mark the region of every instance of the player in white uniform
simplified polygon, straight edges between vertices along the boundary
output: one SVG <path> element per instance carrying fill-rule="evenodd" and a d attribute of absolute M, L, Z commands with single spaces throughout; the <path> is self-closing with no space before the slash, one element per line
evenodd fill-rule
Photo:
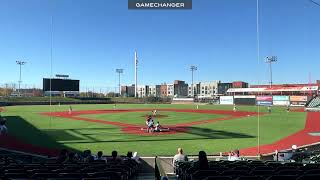
<path fill-rule="evenodd" d="M 72 114 L 72 106 L 69 106 L 69 114 Z"/>
<path fill-rule="evenodd" d="M 153 116 L 155 117 L 157 113 L 157 110 L 153 110 L 152 113 Z"/>

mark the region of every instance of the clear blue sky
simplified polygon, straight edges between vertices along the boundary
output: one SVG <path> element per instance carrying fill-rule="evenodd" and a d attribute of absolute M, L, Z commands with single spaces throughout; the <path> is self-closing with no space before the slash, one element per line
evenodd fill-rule
<path fill-rule="evenodd" d="M 195 81 L 221 80 L 225 82 L 236 80 L 243 80 L 252 84 L 269 82 L 268 68 L 263 59 L 266 55 L 278 55 L 278 62 L 273 66 L 274 83 L 309 83 L 309 72 L 313 81 L 320 78 L 320 7 L 313 4 L 308 0 L 260 0 L 260 38 L 261 60 L 257 61 L 256 26 L 256 0 L 193 0 L 193 10 L 127 10 L 127 0 L 28 0 L 1 0 L 0 13 L 0 83 L 17 82 L 19 78 L 18 67 L 14 62 L 18 59 L 23 59 L 28 62 L 23 68 L 23 82 L 42 87 L 42 77 L 50 77 L 50 20 L 52 14 L 54 23 L 53 50 L 53 74 L 69 74 L 72 78 L 81 80 L 82 89 L 87 86 L 92 87 L 114 87 L 117 83 L 116 68 L 125 68 L 122 80 L 126 85 L 134 82 L 134 50 L 138 50 L 139 62 L 139 82 L 145 84 L 158 84 L 164 82 L 171 83 L 175 78 L 191 82 L 190 65 L 198 65 L 198 70 L 195 74 Z"/>

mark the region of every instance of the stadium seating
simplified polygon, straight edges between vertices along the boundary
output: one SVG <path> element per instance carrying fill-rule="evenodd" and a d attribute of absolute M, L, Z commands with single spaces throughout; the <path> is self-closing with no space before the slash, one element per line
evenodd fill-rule
<path fill-rule="evenodd" d="M 9 179 L 18 180 L 38 179 L 61 180 L 128 180 L 136 178 L 140 168 L 139 164 L 135 161 L 125 160 L 118 162 L 113 162 L 97 161 L 91 162 L 59 163 L 49 160 L 42 162 L 24 162 L 13 158 L 0 155 L 0 178 L 5 180 Z M 277 179 L 288 180 L 296 179 L 300 180 L 313 179 L 320 179 L 320 164 L 316 163 L 312 164 L 306 164 L 294 162 L 259 161 L 255 160 L 231 161 L 222 160 L 218 161 L 209 161 L 209 169 L 203 170 L 199 170 L 192 164 L 195 162 L 178 162 L 176 166 L 176 173 L 181 180 L 217 180 L 221 179 L 250 180 L 279 180 Z"/>
<path fill-rule="evenodd" d="M 245 179 L 251 180 L 260 179 L 276 180 L 279 179 L 283 180 L 290 179 L 320 179 L 320 164 L 316 164 L 288 163 L 272 162 L 254 161 L 233 161 L 235 162 L 227 161 L 209 161 L 209 169 L 205 170 L 198 170 L 193 167 L 191 162 L 181 162 L 177 163 L 176 173 L 180 179 L 185 180 L 200 180 L 204 179 L 208 180 L 227 179 L 236 179 L 240 180 Z"/>
<path fill-rule="evenodd" d="M 117 163 L 113 162 L 107 163 L 105 161 L 88 163 L 79 162 L 67 164 L 62 164 L 50 162 L 36 163 L 28 163 L 20 161 L 14 160 L 16 159 L 0 156 L 0 179 L 22 179 L 26 180 L 31 179 L 46 179 L 57 180 L 80 179 L 94 180 L 98 179 L 117 180 L 127 180 L 135 178 L 139 170 L 139 165 L 133 160 L 124 160 Z"/>

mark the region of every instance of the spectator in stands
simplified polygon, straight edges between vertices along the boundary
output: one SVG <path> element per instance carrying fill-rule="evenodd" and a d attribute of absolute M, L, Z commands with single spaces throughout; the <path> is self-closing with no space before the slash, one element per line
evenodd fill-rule
<path fill-rule="evenodd" d="M 82 154 L 80 155 L 80 159 L 83 163 L 86 158 L 88 153 L 86 152 L 89 150 L 84 150 Z"/>
<path fill-rule="evenodd" d="M 280 152 L 275 154 L 278 156 L 278 161 L 290 161 L 292 158 L 296 153 L 297 147 L 296 145 L 292 145 L 292 149 L 286 152 Z"/>
<path fill-rule="evenodd" d="M 229 154 L 228 159 L 229 161 L 233 161 L 240 160 L 240 154 L 239 150 L 233 150 L 235 151 L 231 151 Z"/>
<path fill-rule="evenodd" d="M 94 158 L 91 153 L 91 150 L 85 150 L 83 154 L 83 160 L 82 158 L 83 162 L 93 162 L 94 160 Z"/>
<path fill-rule="evenodd" d="M 114 150 L 113 152 L 112 150 L 112 156 L 110 160 L 110 162 L 120 162 L 123 160 L 119 157 L 118 156 L 118 152 Z"/>
<path fill-rule="evenodd" d="M 0 117 L 0 135 L 4 135 L 8 134 L 8 130 L 5 124 L 6 124 L 6 119 L 3 118 L 2 120 Z"/>
<path fill-rule="evenodd" d="M 207 170 L 209 167 L 207 156 L 205 151 L 199 151 L 199 154 L 198 161 L 197 161 L 192 165 L 199 170 Z"/>
<path fill-rule="evenodd" d="M 126 159 L 131 159 L 133 157 L 133 153 L 130 151 L 128 151 Z"/>
<path fill-rule="evenodd" d="M 56 161 L 58 163 L 63 163 L 67 160 L 68 156 L 68 151 L 66 149 L 62 149 L 59 154 Z"/>
<path fill-rule="evenodd" d="M 103 152 L 101 151 L 100 150 L 97 154 L 96 159 L 95 157 L 95 161 L 103 161 L 107 162 L 107 160 L 104 156 L 103 158 Z"/>
<path fill-rule="evenodd" d="M 187 156 L 183 154 L 183 150 L 182 148 L 178 148 L 177 153 L 173 158 L 173 159 L 172 163 L 174 168 L 174 172 L 176 172 L 177 164 L 179 162 L 183 162 L 188 161 L 188 157 Z"/>
<path fill-rule="evenodd" d="M 188 157 L 187 156 L 183 154 L 183 149 L 182 148 L 178 148 L 177 150 L 177 154 L 174 156 L 173 161 L 173 165 L 176 166 L 176 163 L 179 162 L 184 161 L 188 161 Z"/>
<path fill-rule="evenodd" d="M 77 157 L 76 159 L 76 154 L 74 152 L 70 152 L 69 151 L 68 156 L 64 162 L 62 163 L 77 163 L 78 161 Z"/>
<path fill-rule="evenodd" d="M 133 157 L 131 159 L 135 160 L 136 162 L 140 164 L 141 162 L 140 163 L 140 158 L 137 152 L 134 152 Z"/>

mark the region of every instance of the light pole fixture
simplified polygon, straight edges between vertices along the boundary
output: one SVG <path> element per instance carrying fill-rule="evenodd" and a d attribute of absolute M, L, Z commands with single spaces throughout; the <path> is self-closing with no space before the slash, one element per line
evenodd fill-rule
<path fill-rule="evenodd" d="M 135 71 L 134 69 L 135 73 L 135 93 L 134 97 L 138 97 L 138 93 L 137 95 L 138 91 L 138 86 L 137 88 L 138 84 L 137 85 L 138 81 L 137 83 L 138 79 L 138 75 L 137 77 L 138 67 L 138 60 L 137 51 L 135 51 L 134 56 L 135 56 L 134 59 L 134 67 Z"/>
<path fill-rule="evenodd" d="M 119 95 L 121 95 L 121 83 L 120 78 L 121 80 L 121 74 L 123 73 L 123 69 L 116 69 L 116 73 L 118 73 L 119 81 Z"/>
<path fill-rule="evenodd" d="M 21 61 L 17 60 L 16 62 L 19 66 L 20 71 L 19 72 L 19 82 L 18 80 L 19 85 L 18 89 L 19 97 L 21 96 L 20 87 L 22 81 L 21 78 L 21 67 L 27 63 L 25 61 Z"/>
<path fill-rule="evenodd" d="M 266 61 L 264 62 L 269 63 L 270 78 L 270 86 L 271 88 L 273 83 L 272 78 L 272 63 L 278 62 L 277 61 L 277 56 L 267 56 L 266 59 Z"/>
<path fill-rule="evenodd" d="M 190 69 L 192 73 L 192 85 L 191 86 L 192 90 L 192 94 L 191 94 L 193 98 L 194 96 L 194 92 L 193 81 L 194 71 L 198 70 L 197 69 L 197 67 L 193 65 L 190 67 Z"/>

